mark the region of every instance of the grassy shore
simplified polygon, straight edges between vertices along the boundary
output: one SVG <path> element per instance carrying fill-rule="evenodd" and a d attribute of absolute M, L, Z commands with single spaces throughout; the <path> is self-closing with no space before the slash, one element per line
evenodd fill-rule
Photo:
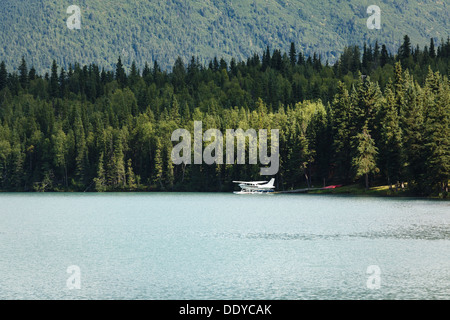
<path fill-rule="evenodd" d="M 354 184 L 340 187 L 332 189 L 328 189 L 312 190 L 307 193 L 314 194 L 346 194 L 359 195 L 382 196 L 398 196 L 402 197 L 407 196 L 411 196 L 411 195 L 407 188 L 395 190 L 395 188 L 390 189 L 388 185 L 385 185 L 372 187 L 367 190 L 359 184 Z"/>
<path fill-rule="evenodd" d="M 365 187 L 360 184 L 354 184 L 330 189 L 324 189 L 308 190 L 307 193 L 312 194 L 337 194 L 360 195 L 374 196 L 391 197 L 422 197 L 419 195 L 415 194 L 408 189 L 406 183 L 404 189 L 400 188 L 396 189 L 393 187 L 389 189 L 389 185 L 374 186 L 366 190 Z M 441 195 L 428 196 L 424 196 L 424 198 L 431 199 L 437 199 L 450 200 L 449 195 L 439 194 Z"/>

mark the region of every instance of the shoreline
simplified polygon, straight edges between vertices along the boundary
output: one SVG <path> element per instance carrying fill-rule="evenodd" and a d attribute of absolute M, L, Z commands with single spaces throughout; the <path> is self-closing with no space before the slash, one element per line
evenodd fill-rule
<path fill-rule="evenodd" d="M 283 190 L 275 191 L 270 194 L 288 194 L 293 195 L 298 194 L 321 195 L 332 195 L 355 196 L 373 197 L 394 198 L 418 198 L 426 200 L 440 200 L 449 201 L 450 197 L 434 196 L 427 196 L 411 194 L 409 190 L 407 189 L 395 191 L 394 189 L 390 190 L 388 186 L 376 186 L 372 187 L 367 190 L 359 185 L 354 184 L 333 188 L 308 188 L 288 190 Z M 36 191 L 32 190 L 26 191 L 16 191 L 0 190 L 0 194 L 5 193 L 19 194 L 20 193 L 63 193 L 79 193 L 96 194 L 131 193 L 135 194 L 140 193 L 183 193 L 187 194 L 192 193 L 225 193 L 223 194 L 233 193 L 233 190 L 229 191 L 194 191 L 172 190 L 149 190 L 139 189 L 137 190 L 112 190 L 101 192 L 91 190 L 87 191 L 64 190 L 44 191 Z"/>

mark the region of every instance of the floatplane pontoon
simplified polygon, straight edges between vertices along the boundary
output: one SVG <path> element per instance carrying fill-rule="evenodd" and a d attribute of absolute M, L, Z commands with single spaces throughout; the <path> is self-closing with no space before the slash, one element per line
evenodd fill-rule
<path fill-rule="evenodd" d="M 275 179 L 273 177 L 269 182 L 267 181 L 233 181 L 233 183 L 238 183 L 240 188 L 241 188 L 241 191 L 236 191 L 233 193 L 238 194 L 251 194 L 270 193 L 274 192 L 275 186 L 274 188 L 274 183 Z"/>

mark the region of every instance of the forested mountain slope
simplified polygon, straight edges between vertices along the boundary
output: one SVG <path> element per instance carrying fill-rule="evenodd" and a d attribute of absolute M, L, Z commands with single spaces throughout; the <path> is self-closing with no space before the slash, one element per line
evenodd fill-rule
<path fill-rule="evenodd" d="M 272 50 L 284 48 L 293 41 L 299 50 L 308 55 L 317 52 L 322 54 L 322 61 L 334 62 L 346 45 L 361 45 L 365 42 L 374 44 L 374 38 L 385 44 L 390 52 L 396 52 L 404 34 L 408 34 L 413 42 L 423 47 L 432 38 L 439 41 L 449 29 L 449 0 L 382 0 L 378 1 L 356 0 L 347 1 L 337 0 L 188 0 L 136 0 L 130 1 L 108 0 L 75 0 L 71 1 L 55 0 L 1 0 L 0 5 L 0 61 L 5 61 L 10 66 L 18 66 L 22 56 L 41 73 L 47 72 L 54 58 L 60 66 L 68 67 L 68 63 L 76 61 L 82 64 L 94 63 L 104 68 L 113 68 L 120 54 L 127 71 L 134 59 L 141 71 L 145 62 L 153 63 L 157 59 L 163 69 L 171 67 L 178 55 L 187 63 L 192 56 L 198 56 L 202 62 L 220 56 L 229 61 L 232 56 L 244 59 L 256 52 L 260 52 L 269 44 Z M 369 30 L 366 24 L 368 16 L 367 7 L 374 4 L 381 8 L 381 30 Z M 66 23 L 69 16 L 66 11 L 70 5 L 78 5 L 81 10 L 81 30 L 68 30 Z"/>

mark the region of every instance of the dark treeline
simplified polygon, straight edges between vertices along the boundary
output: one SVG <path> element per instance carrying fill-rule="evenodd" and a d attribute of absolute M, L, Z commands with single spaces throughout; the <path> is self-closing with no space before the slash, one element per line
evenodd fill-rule
<path fill-rule="evenodd" d="M 194 56 L 186 65 L 179 57 L 170 72 L 162 71 L 157 62 L 138 71 L 134 63 L 127 73 L 119 58 L 115 71 L 100 69 L 97 65 L 81 66 L 75 63 L 66 70 L 53 63 L 50 73 L 40 75 L 23 60 L 16 72 L 8 72 L 4 63 L 0 63 L 0 189 L 10 191 L 108 191 L 163 190 L 222 191 L 231 189 L 233 180 L 261 179 L 258 165 L 174 165 L 169 157 L 172 149 L 171 134 L 176 128 L 185 128 L 193 132 L 193 121 L 203 121 L 203 129 L 216 128 L 223 132 L 227 129 L 280 129 L 280 169 L 276 177 L 278 189 L 329 184 L 348 184 L 357 181 L 366 186 L 388 184 L 395 190 L 406 186 L 410 194 L 447 196 L 450 173 L 450 92 L 449 83 L 450 39 L 436 45 L 432 39 L 426 48 L 413 48 L 406 35 L 398 53 L 394 55 L 378 44 L 346 48 L 337 63 L 331 66 L 317 54 L 306 57 L 291 44 L 287 53 L 267 48 L 261 55 L 255 54 L 245 61 L 214 59 L 207 65 L 201 65 Z"/>

